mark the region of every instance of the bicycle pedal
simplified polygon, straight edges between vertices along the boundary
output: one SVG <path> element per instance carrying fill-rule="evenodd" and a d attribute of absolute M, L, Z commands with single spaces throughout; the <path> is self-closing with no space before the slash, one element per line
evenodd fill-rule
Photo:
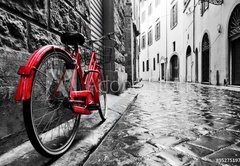
<path fill-rule="evenodd" d="M 86 109 L 91 110 L 98 110 L 99 108 L 99 104 L 91 103 L 93 104 L 88 104 L 86 107 Z"/>

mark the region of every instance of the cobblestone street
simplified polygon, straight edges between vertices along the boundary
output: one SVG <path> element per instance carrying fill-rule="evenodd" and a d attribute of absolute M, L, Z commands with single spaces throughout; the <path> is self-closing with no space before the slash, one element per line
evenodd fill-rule
<path fill-rule="evenodd" d="M 86 166 L 101 165 L 121 165 L 130 166 L 149 165 L 153 166 L 165 165 L 182 166 L 180 165 L 202 166 L 211 166 L 218 165 L 217 163 L 232 165 L 240 165 L 240 124 L 239 111 L 240 105 L 239 101 L 240 93 L 235 91 L 225 90 L 220 88 L 216 88 L 203 85 L 179 83 L 152 83 L 144 82 L 144 86 L 135 103 L 127 113 L 122 118 L 109 135 L 98 148 L 90 157 L 85 164 Z"/>

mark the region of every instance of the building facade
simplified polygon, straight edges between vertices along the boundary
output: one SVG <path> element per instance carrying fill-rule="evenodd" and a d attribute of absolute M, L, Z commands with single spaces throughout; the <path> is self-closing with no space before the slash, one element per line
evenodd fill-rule
<path fill-rule="evenodd" d="M 169 1 L 165 0 L 161 0 L 159 8 L 155 8 L 157 12 L 156 16 L 148 17 L 148 21 L 144 22 L 144 12 L 149 13 L 150 7 L 146 7 L 155 2 L 153 0 L 143 1 L 141 3 L 141 15 L 142 19 L 141 26 L 141 50 L 140 57 L 142 65 L 142 69 L 139 75 L 145 80 L 159 80 L 159 76 L 154 74 L 155 69 L 154 62 L 151 62 L 152 56 L 157 52 L 162 53 L 165 67 L 160 67 L 160 80 L 164 80 L 161 77 L 165 72 L 165 79 L 170 81 L 191 82 L 196 82 L 217 85 L 222 85 L 226 84 L 235 85 L 240 85 L 239 75 L 240 76 L 239 53 L 239 32 L 240 27 L 238 23 L 239 19 L 239 1 L 237 0 L 230 1 L 214 0 L 204 1 L 206 0 L 175 0 Z M 148 32 L 156 17 L 160 17 L 164 14 L 165 22 L 164 24 L 162 19 L 160 27 L 161 31 L 160 42 L 162 38 L 162 34 L 165 35 L 165 44 L 161 44 L 154 40 L 151 43 L 151 38 L 145 37 L 144 33 Z M 166 9 L 165 13 L 160 9 L 161 7 Z M 156 36 L 156 31 L 154 31 L 154 36 Z M 157 45 L 155 48 L 153 44 Z"/>
<path fill-rule="evenodd" d="M 240 21 L 239 16 L 240 5 L 238 0 L 231 1 L 223 1 L 223 5 L 214 5 L 207 2 L 200 4 L 196 6 L 196 42 L 196 46 L 195 48 L 197 55 L 201 55 L 198 58 L 198 64 L 199 72 L 198 79 L 200 82 L 204 82 L 215 85 L 218 84 L 224 85 L 225 84 L 236 85 L 240 85 L 239 78 L 240 78 L 239 71 L 240 71 L 239 58 L 240 51 L 237 49 L 240 45 L 239 40 L 240 30 L 240 25 L 236 23 Z"/>
<path fill-rule="evenodd" d="M 157 0 L 141 0 L 140 3 L 140 50 L 139 65 L 140 77 L 144 80 L 149 80 L 156 81 L 165 79 L 166 57 L 167 48 L 166 43 L 166 14 L 167 16 L 166 5 L 167 1 Z"/>

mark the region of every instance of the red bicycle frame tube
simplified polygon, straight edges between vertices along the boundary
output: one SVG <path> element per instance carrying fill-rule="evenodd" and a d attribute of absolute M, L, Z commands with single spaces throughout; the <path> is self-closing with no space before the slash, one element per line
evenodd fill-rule
<path fill-rule="evenodd" d="M 99 96 L 98 98 L 99 93 L 98 82 L 98 73 L 94 72 L 90 72 L 85 76 L 87 77 L 83 78 L 83 74 L 81 66 L 81 62 L 79 56 L 79 52 L 77 51 L 75 51 L 75 53 L 77 64 L 74 69 L 71 83 L 70 92 L 70 96 L 71 100 L 74 100 L 74 98 L 81 97 L 86 98 L 86 105 L 90 103 L 91 102 L 98 103 L 99 101 Z M 94 51 L 92 51 L 91 56 L 90 62 L 88 66 L 87 70 L 93 70 L 100 71 L 100 67 L 97 67 L 96 55 Z M 80 91 L 74 91 L 73 87 L 75 82 L 75 77 L 77 73 L 80 77 L 80 81 L 82 86 L 82 90 Z M 93 92 L 94 94 L 90 91 L 92 84 L 94 87 Z"/>

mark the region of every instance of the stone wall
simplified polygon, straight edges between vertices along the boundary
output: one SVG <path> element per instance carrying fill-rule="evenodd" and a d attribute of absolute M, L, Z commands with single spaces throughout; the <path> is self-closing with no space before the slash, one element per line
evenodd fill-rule
<path fill-rule="evenodd" d="M 47 44 L 61 44 L 59 35 L 64 31 L 79 31 L 89 38 L 90 36 L 90 27 L 89 18 L 90 14 L 89 7 L 89 0 L 10 0 L 0 0 L 0 150 L 0 154 L 7 150 L 13 146 L 9 141 L 14 142 L 16 145 L 27 139 L 25 133 L 21 109 L 22 109 L 21 103 L 18 103 L 13 100 L 15 90 L 19 77 L 16 73 L 20 65 L 24 65 L 31 53 L 38 48 Z"/>
<path fill-rule="evenodd" d="M 125 65 L 126 71 L 128 75 L 127 79 L 128 83 L 128 84 L 126 85 L 130 87 L 133 83 L 132 76 L 133 78 L 133 73 L 132 62 L 133 58 L 132 51 L 132 8 L 131 3 L 127 3 L 124 9 L 125 13 L 124 15 L 125 19 L 125 42 L 124 42 L 126 50 L 125 51 L 126 58 L 125 59 Z"/>
<path fill-rule="evenodd" d="M 104 41 L 105 46 L 107 51 L 104 52 L 104 55 L 107 59 L 108 63 L 104 65 L 107 79 L 109 79 L 110 83 L 110 87 L 111 92 L 115 94 L 119 94 L 123 92 L 126 88 L 127 79 L 126 66 L 126 57 L 131 55 L 126 52 L 132 47 L 128 45 L 124 45 L 126 44 L 126 37 L 131 30 L 128 25 L 126 19 L 125 13 L 126 5 L 125 1 L 121 0 L 104 0 L 104 33 L 115 32 L 115 38 L 118 42 L 118 45 L 114 48 L 113 49 L 114 44 L 113 42 L 108 40 Z"/>

